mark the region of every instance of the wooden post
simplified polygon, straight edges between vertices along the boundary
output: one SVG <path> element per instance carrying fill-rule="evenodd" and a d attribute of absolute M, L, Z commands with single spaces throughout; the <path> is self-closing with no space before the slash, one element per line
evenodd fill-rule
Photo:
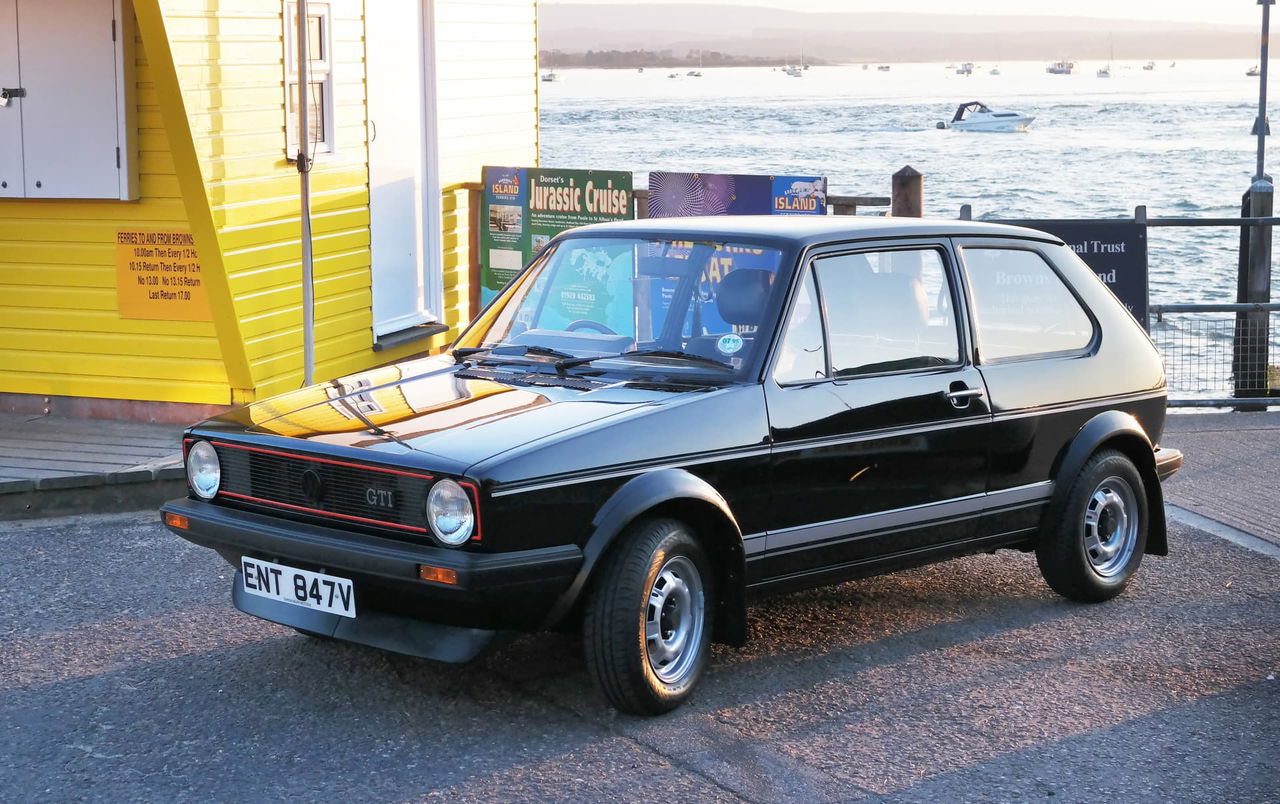
<path fill-rule="evenodd" d="M 892 178 L 892 197 L 891 214 L 895 217 L 923 217 L 923 193 L 924 175 L 908 165 L 904 167 L 894 174 Z"/>
<path fill-rule="evenodd" d="M 638 188 L 633 191 L 633 196 L 635 200 L 635 219 L 647 219 L 649 216 L 649 191 L 645 188 Z"/>
<path fill-rule="evenodd" d="M 828 205 L 830 210 L 830 214 L 837 215 L 857 215 L 857 203 L 845 202 L 843 198 L 837 197 L 828 197 Z"/>
<path fill-rule="evenodd" d="M 481 310 L 481 287 L 480 236 L 481 228 L 487 225 L 487 221 L 481 220 L 483 187 L 483 183 L 467 183 L 466 188 L 468 207 L 468 248 L 469 252 L 468 283 L 469 302 L 468 307 L 468 319 L 473 322 Z"/>

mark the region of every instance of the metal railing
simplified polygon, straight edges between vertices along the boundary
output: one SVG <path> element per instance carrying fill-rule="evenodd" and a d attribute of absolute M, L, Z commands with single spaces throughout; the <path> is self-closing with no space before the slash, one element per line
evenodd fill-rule
<path fill-rule="evenodd" d="M 1247 303 L 1243 304 L 1168 304 L 1151 306 L 1150 335 L 1165 361 L 1170 407 L 1213 407 L 1249 404 L 1280 404 L 1280 371 L 1275 364 L 1280 363 L 1280 304 Z"/>

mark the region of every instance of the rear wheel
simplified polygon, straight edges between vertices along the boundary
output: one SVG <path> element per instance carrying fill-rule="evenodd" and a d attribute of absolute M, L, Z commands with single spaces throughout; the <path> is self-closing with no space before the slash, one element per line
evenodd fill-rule
<path fill-rule="evenodd" d="M 670 518 L 637 521 L 621 537 L 621 543 L 600 570 L 584 618 L 584 641 L 588 667 L 605 696 L 617 709 L 634 714 L 659 714 L 675 708 L 687 698 L 704 670 L 708 660 L 714 595 L 705 553 L 686 524 Z"/>
<path fill-rule="evenodd" d="M 1036 551 L 1038 565 L 1046 581 L 1058 594 L 1082 602 L 1098 602 L 1112 598 L 1122 591 L 1138 568 L 1145 550 L 1149 517 L 1145 487 L 1140 474 L 1130 459 L 1122 453 L 1112 450 L 1096 453 L 1079 472 L 1062 503 L 1049 511 L 1050 521 Z"/>

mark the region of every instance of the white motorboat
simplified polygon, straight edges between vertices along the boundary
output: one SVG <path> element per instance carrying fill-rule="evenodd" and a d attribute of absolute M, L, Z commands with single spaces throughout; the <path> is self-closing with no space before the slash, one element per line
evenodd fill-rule
<path fill-rule="evenodd" d="M 784 73 L 789 76 L 798 78 L 803 77 L 802 67 L 798 66 L 792 65 L 788 65 L 783 68 Z"/>
<path fill-rule="evenodd" d="M 561 76 L 557 73 L 553 71 L 545 72 L 541 77 L 541 81 L 546 82 L 558 82 L 562 80 Z"/>
<path fill-rule="evenodd" d="M 1025 131 L 1035 117 L 1014 111 L 1001 111 L 993 110 L 980 101 L 972 101 L 958 106 L 955 114 L 950 122 L 939 122 L 936 127 L 942 129 L 947 128 L 964 131 L 993 132 L 1018 132 Z"/>

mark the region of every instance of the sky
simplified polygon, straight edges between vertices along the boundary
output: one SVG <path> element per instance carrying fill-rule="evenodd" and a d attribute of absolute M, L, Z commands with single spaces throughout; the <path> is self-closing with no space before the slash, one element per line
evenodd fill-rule
<path fill-rule="evenodd" d="M 952 14 L 959 13 L 994 16 L 1060 16 L 1191 22 L 1220 25 L 1260 27 L 1262 10 L 1255 0 L 1030 0 L 964 0 L 960 4 L 953 0 L 814 0 L 681 0 L 687 4 L 753 5 L 800 11 L 831 12 L 891 12 Z M 643 4 L 646 0 L 547 0 L 558 3 L 614 3 Z M 1280 18 L 1273 7 L 1273 27 L 1280 31 Z"/>

